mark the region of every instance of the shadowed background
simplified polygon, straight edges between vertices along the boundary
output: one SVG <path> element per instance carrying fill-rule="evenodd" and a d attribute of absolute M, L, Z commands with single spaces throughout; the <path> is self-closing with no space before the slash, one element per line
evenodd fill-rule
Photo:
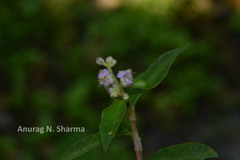
<path fill-rule="evenodd" d="M 149 159 L 157 149 L 171 145 L 191 141 L 195 141 L 209 145 L 215 149 L 223 160 L 239 160 L 240 154 L 240 87 L 239 64 L 240 38 L 240 4 L 238 0 L 221 1 L 211 0 L 149 0 L 131 0 L 127 1 L 115 0 L 93 0 L 89 1 L 61 0 L 22 0 L 18 1 L 4 0 L 0 2 L 0 149 L 1 159 L 8 160 L 21 160 L 56 159 L 75 141 L 98 131 L 101 111 L 111 103 L 109 96 L 102 86 L 98 88 L 97 74 L 100 67 L 95 64 L 96 57 L 103 57 L 112 56 L 119 62 L 114 69 L 115 73 L 120 69 L 126 69 L 130 68 L 135 72 L 135 76 L 142 72 L 160 55 L 167 51 L 189 43 L 190 47 L 180 55 L 174 63 L 167 77 L 158 87 L 144 95 L 140 100 L 136 108 L 139 130 L 143 143 L 143 152 L 145 159 Z M 134 159 L 133 145 L 130 137 L 122 137 L 114 140 L 107 156 L 100 147 L 77 159 L 89 160 L 98 159 L 111 160 Z M 16 133 L 18 125 L 25 126 L 44 126 L 48 125 L 81 126 L 86 128 L 86 133 Z M 130 128 L 127 116 L 120 128 Z"/>

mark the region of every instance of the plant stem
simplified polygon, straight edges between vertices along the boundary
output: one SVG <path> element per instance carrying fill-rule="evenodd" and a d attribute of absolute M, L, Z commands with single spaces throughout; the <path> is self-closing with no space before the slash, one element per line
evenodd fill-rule
<path fill-rule="evenodd" d="M 131 122 L 133 138 L 134 147 L 136 154 L 136 160 L 143 160 L 142 155 L 142 146 L 141 139 L 138 134 L 138 131 L 136 123 L 136 117 L 134 109 L 133 110 L 128 101 L 127 104 L 127 109 L 129 114 L 129 118 Z M 125 93 L 122 87 L 114 75 L 112 69 L 110 67 L 106 66 L 110 73 L 113 77 L 114 82 L 115 82 L 118 87 L 120 91 L 121 96 L 124 100 L 125 99 L 124 94 L 125 96 Z"/>
<path fill-rule="evenodd" d="M 133 110 L 129 103 L 128 101 L 127 106 L 128 111 L 129 115 L 129 118 L 131 122 L 132 127 L 133 141 L 136 154 L 136 160 L 143 160 L 142 155 L 142 146 L 141 139 L 138 134 L 138 131 L 136 123 L 136 117 L 134 109 Z"/>
<path fill-rule="evenodd" d="M 125 93 L 123 89 L 118 81 L 113 73 L 112 69 L 110 67 L 106 66 L 108 70 L 112 76 L 113 79 L 115 83 L 118 87 L 120 91 L 120 94 L 123 99 L 125 99 L 124 96 Z"/>

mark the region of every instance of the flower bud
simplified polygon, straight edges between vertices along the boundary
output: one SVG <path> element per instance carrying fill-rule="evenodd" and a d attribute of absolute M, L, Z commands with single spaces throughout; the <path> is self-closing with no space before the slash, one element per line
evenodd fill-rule
<path fill-rule="evenodd" d="M 101 65 L 105 66 L 105 63 L 103 58 L 99 57 L 96 59 L 96 63 L 99 65 Z"/>
<path fill-rule="evenodd" d="M 123 98 L 125 100 L 129 99 L 129 97 L 127 93 L 124 93 Z"/>
<path fill-rule="evenodd" d="M 110 56 L 106 58 L 106 65 L 111 68 L 116 65 L 117 61 L 115 59 L 114 60 L 112 56 Z"/>
<path fill-rule="evenodd" d="M 114 91 L 110 93 L 110 97 L 113 98 L 119 97 L 118 96 L 118 92 Z"/>
<path fill-rule="evenodd" d="M 112 84 L 112 88 L 111 88 L 107 91 L 110 93 L 110 97 L 113 98 L 115 98 L 119 96 L 120 95 L 120 91 L 116 84 Z"/>

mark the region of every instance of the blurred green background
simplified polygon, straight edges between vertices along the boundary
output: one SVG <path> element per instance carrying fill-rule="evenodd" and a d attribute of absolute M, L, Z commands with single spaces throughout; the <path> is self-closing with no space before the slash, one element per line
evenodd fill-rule
<path fill-rule="evenodd" d="M 138 124 L 143 143 L 145 159 L 149 159 L 157 149 L 171 145 L 191 141 L 195 141 L 207 144 L 214 148 L 223 160 L 239 160 L 240 154 L 240 72 L 240 0 L 223 1 L 219 0 L 130 0 L 126 1 L 116 0 L 21 0 L 17 1 L 9 0 L 2 0 L 0 4 L 0 144 L 1 160 L 35 160 L 44 159 L 55 160 L 75 141 L 90 134 L 97 132 L 101 111 L 112 102 L 103 87 L 98 87 L 97 74 L 100 67 L 95 64 L 96 57 L 103 57 L 112 56 L 118 60 L 118 64 L 114 69 L 116 73 L 120 69 L 132 68 L 136 76 L 142 72 L 160 55 L 167 51 L 189 43 L 190 47 L 177 58 L 170 71 L 168 76 L 161 85 L 143 96 L 138 103 L 137 111 Z M 102 160 L 130 160 L 135 159 L 132 142 L 129 137 L 121 137 L 113 141 L 109 154 L 104 154 L 101 147 L 92 151 L 78 159 L 89 160 L 97 159 Z M 48 125 L 81 126 L 86 128 L 86 133 L 16 133 L 18 125 L 25 126 L 44 126 Z M 130 128 L 127 116 L 120 128 Z"/>

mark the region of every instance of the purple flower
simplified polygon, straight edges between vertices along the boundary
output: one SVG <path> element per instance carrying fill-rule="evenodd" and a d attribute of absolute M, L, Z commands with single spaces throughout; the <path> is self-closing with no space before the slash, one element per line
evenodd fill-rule
<path fill-rule="evenodd" d="M 132 71 L 133 70 L 129 69 L 124 71 L 119 71 L 117 75 L 118 78 L 120 78 L 121 85 L 124 87 L 131 86 L 133 85 L 133 80 Z"/>
<path fill-rule="evenodd" d="M 107 77 L 109 76 L 109 71 L 106 69 L 102 69 L 104 70 L 100 70 L 99 74 L 98 72 L 98 77 L 99 85 L 103 85 L 106 89 L 107 88 L 110 86 L 110 83 Z"/>
<path fill-rule="evenodd" d="M 103 85 L 105 88 L 109 88 L 111 83 L 112 85 L 114 81 L 111 74 L 108 73 L 110 72 L 106 69 L 102 69 L 104 70 L 100 70 L 99 74 L 98 72 L 98 77 L 99 85 Z"/>

